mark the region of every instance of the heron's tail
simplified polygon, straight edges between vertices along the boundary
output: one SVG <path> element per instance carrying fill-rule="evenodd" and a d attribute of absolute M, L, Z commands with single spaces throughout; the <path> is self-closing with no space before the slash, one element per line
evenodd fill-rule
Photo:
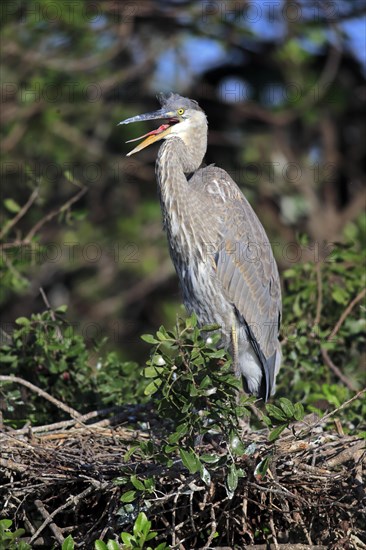
<path fill-rule="evenodd" d="M 236 329 L 232 329 L 232 340 L 234 367 L 237 374 L 242 375 L 244 390 L 248 393 L 253 394 L 261 398 L 266 402 L 275 391 L 275 380 L 281 364 L 281 352 L 280 343 L 277 342 L 276 351 L 268 358 L 266 358 L 251 328 L 240 313 L 236 310 L 239 321 L 244 328 L 246 337 L 243 342 L 238 341 Z"/>

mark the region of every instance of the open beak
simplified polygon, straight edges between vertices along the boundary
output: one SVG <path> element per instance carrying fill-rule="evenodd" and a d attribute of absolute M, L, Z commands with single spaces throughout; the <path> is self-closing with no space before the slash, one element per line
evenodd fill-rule
<path fill-rule="evenodd" d="M 179 121 L 178 120 L 174 112 L 163 109 L 159 109 L 159 110 L 129 118 L 118 123 L 118 125 L 149 120 L 163 120 L 167 121 L 156 129 L 149 132 L 139 137 L 127 141 L 126 143 L 133 142 L 145 138 L 140 144 L 126 155 L 129 156 L 145 148 L 153 143 L 162 139 L 171 132 L 172 126 Z"/>

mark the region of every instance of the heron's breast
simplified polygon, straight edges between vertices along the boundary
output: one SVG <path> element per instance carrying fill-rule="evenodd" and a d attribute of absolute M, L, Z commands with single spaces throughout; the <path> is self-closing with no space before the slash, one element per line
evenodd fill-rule
<path fill-rule="evenodd" d="M 183 292 L 183 296 L 185 305 L 190 312 L 194 311 L 198 318 L 200 324 L 217 324 L 223 327 L 229 326 L 232 315 L 232 307 L 229 301 L 225 299 L 221 286 L 210 263 L 199 261 L 193 259 L 185 265 L 183 262 L 177 270 Z"/>

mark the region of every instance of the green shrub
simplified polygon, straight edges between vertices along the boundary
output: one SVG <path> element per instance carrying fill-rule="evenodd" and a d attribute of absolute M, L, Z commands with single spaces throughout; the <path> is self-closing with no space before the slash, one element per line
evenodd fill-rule
<path fill-rule="evenodd" d="M 286 396 L 294 402 L 301 401 L 308 412 L 313 411 L 320 412 L 333 407 L 338 407 L 350 398 L 366 384 L 365 354 L 366 330 L 364 291 L 366 280 L 362 251 L 362 244 L 365 240 L 365 216 L 356 223 L 348 225 L 345 232 L 345 242 L 328 245 L 321 250 L 311 247 L 317 261 L 296 264 L 283 273 L 284 285 L 283 330 L 283 365 L 278 380 L 278 395 Z M 342 414 L 346 430 L 351 431 L 361 427 L 366 414 L 365 398 L 354 401 Z M 310 243 L 304 236 L 301 240 L 302 246 L 309 249 Z"/>

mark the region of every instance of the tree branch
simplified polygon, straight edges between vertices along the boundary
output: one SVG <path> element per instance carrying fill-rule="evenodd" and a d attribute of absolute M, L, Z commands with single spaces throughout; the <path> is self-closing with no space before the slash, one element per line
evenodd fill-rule
<path fill-rule="evenodd" d="M 53 404 L 58 408 L 62 410 L 68 414 L 74 419 L 79 420 L 82 416 L 79 412 L 72 408 L 55 398 L 45 391 L 28 381 L 16 376 L 10 375 L 0 375 L 0 382 L 7 382 L 11 383 L 20 384 L 26 387 L 35 393 L 47 400 Z"/>
<path fill-rule="evenodd" d="M 330 357 L 327 350 L 325 348 L 321 348 L 321 351 L 323 359 L 326 364 L 333 372 L 343 383 L 346 387 L 352 391 L 357 391 L 357 390 L 353 384 L 349 380 L 333 362 Z"/>
<path fill-rule="evenodd" d="M 332 331 L 326 340 L 331 341 L 338 332 L 341 326 L 347 317 L 358 302 L 359 302 L 365 297 L 366 293 L 366 289 L 363 289 L 349 304 L 343 312 Z"/>
<path fill-rule="evenodd" d="M 15 216 L 5 224 L 5 225 L 0 233 L 0 239 L 2 239 L 17 222 L 24 216 L 38 196 L 39 192 L 38 189 L 35 189 L 30 196 L 28 200 Z"/>

